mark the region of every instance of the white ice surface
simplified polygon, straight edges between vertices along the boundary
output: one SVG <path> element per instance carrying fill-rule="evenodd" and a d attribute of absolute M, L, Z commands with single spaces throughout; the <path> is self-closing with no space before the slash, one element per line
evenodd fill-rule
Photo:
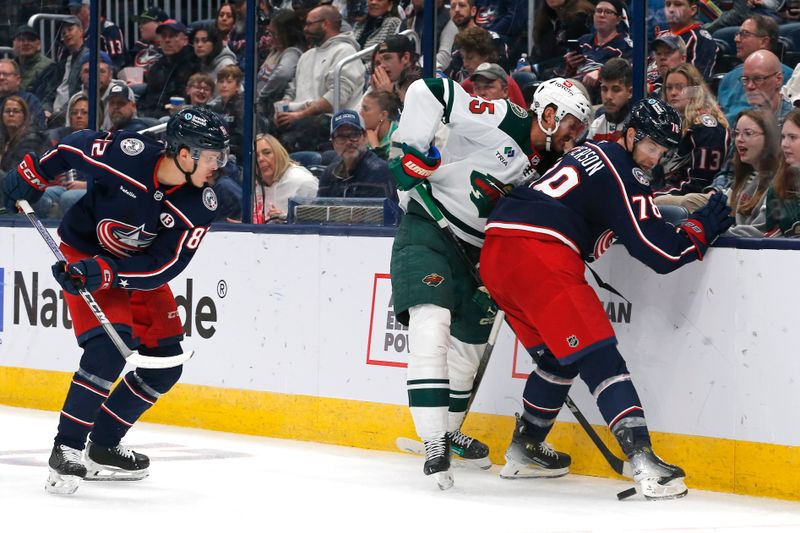
<path fill-rule="evenodd" d="M 184 532 L 365 532 L 444 533 L 581 532 L 585 531 L 634 532 L 666 531 L 800 532 L 800 503 L 692 490 L 685 499 L 652 503 L 635 498 L 619 503 L 614 495 L 631 485 L 625 482 L 573 475 L 553 480 L 501 480 L 496 466 L 489 471 L 454 469 L 456 487 L 443 493 L 421 471 L 421 458 L 410 455 L 138 423 L 124 442 L 152 457 L 150 478 L 137 482 L 84 482 L 76 494 L 69 496 L 49 495 L 43 489 L 47 471 L 46 463 L 58 418 L 56 413 L 0 406 L 0 532 Z"/>

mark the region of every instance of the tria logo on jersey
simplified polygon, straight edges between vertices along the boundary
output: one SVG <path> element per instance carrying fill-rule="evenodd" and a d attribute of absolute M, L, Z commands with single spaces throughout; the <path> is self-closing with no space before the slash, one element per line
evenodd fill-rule
<path fill-rule="evenodd" d="M 157 234 L 148 232 L 144 230 L 144 225 L 137 227 L 118 221 L 111 219 L 102 219 L 97 226 L 96 231 L 100 244 L 107 250 L 118 257 L 128 257 L 133 253 L 139 252 L 147 248 L 155 238 Z"/>

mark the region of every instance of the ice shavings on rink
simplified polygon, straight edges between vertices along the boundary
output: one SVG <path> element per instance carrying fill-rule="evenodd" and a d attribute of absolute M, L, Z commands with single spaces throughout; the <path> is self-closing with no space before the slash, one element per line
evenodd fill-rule
<path fill-rule="evenodd" d="M 800 532 L 800 503 L 692 490 L 683 500 L 648 502 L 636 498 L 618 503 L 615 494 L 631 485 L 622 481 L 571 475 L 555 480 L 500 480 L 497 465 L 488 471 L 455 469 L 455 486 L 444 493 L 422 474 L 422 458 L 404 454 L 238 435 L 141 423 L 132 430 L 125 443 L 151 457 L 151 476 L 138 482 L 84 482 L 72 497 L 45 494 L 46 463 L 58 419 L 57 413 L 0 406 L 0 426 L 5 429 L 0 440 L 0 507 L 5 531 L 47 532 L 84 529 L 86 524 L 102 524 L 116 532 L 157 530 L 198 532 L 228 530 L 283 532 L 416 532 L 449 531 L 510 533 L 515 532 L 670 532 L 675 531 Z"/>

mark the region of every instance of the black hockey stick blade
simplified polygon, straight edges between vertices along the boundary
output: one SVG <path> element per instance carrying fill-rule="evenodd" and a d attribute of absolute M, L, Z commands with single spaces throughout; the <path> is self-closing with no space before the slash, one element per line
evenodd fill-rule
<path fill-rule="evenodd" d="M 630 463 L 622 460 L 612 453 L 585 417 L 571 398 L 568 395 L 564 401 L 568 408 L 581 426 L 604 457 L 613 470 L 619 474 L 628 477 L 632 477 Z"/>

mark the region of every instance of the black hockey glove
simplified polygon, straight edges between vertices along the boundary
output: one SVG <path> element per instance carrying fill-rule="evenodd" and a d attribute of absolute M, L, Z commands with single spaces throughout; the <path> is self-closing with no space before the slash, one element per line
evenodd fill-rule
<path fill-rule="evenodd" d="M 55 278 L 65 291 L 74 295 L 78 295 L 81 288 L 85 288 L 91 293 L 99 290 L 103 290 L 117 286 L 116 263 L 108 257 L 97 256 L 68 264 L 63 261 L 56 262 L 52 267 L 52 271 Z"/>
<path fill-rule="evenodd" d="M 30 153 L 25 155 L 23 159 L 16 168 L 12 168 L 6 175 L 2 182 L 2 189 L 6 199 L 7 207 L 14 207 L 16 201 L 21 200 L 26 200 L 33 204 L 41 198 L 49 181 L 43 175 L 35 158 Z"/>
<path fill-rule="evenodd" d="M 720 193 L 713 193 L 707 204 L 690 215 L 687 221 L 680 226 L 697 248 L 699 259 L 702 260 L 706 250 L 718 236 L 728 230 L 734 224 L 734 219 L 730 215 L 732 210 L 727 204 L 727 195 Z"/>

